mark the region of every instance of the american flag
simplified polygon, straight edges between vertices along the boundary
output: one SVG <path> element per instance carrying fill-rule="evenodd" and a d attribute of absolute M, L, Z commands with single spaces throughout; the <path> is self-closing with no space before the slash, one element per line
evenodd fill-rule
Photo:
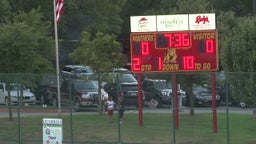
<path fill-rule="evenodd" d="M 64 9 L 64 0 L 55 0 L 56 6 L 56 20 L 58 24 L 60 21 L 60 17 Z"/>

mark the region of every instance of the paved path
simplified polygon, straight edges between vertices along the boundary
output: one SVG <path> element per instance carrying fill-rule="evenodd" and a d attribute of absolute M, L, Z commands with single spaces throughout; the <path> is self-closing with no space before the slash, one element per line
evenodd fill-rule
<path fill-rule="evenodd" d="M 59 114 L 59 113 L 58 109 L 45 109 L 41 108 L 43 109 L 20 109 L 20 116 L 24 117 L 24 116 L 43 115 L 49 116 L 50 115 L 54 115 L 58 116 Z M 227 111 L 230 113 L 250 114 L 253 115 L 253 108 L 245 108 L 229 107 L 228 109 L 225 107 L 218 107 L 216 110 L 217 113 L 226 113 Z M 172 109 L 170 108 L 149 108 L 147 107 L 143 109 L 143 113 L 172 113 Z M 194 110 L 195 114 L 200 113 L 212 112 L 212 109 L 209 107 L 205 108 L 195 108 Z M 72 115 L 81 114 L 98 114 L 97 109 L 96 107 L 95 109 L 87 111 L 77 112 L 72 112 Z M 0 108 L 0 118 L 9 117 L 9 113 L 8 108 Z M 184 109 L 180 109 L 179 112 L 181 114 L 189 114 L 190 110 L 189 108 L 182 108 Z M 138 110 L 135 108 L 128 108 L 130 109 L 126 110 L 126 113 L 138 113 Z M 12 113 L 13 117 L 17 117 L 18 115 L 18 111 L 16 108 L 12 108 Z M 60 114 L 62 115 L 68 115 L 70 114 L 69 110 L 61 110 Z M 256 114 L 255 112 L 255 116 L 256 118 Z"/>

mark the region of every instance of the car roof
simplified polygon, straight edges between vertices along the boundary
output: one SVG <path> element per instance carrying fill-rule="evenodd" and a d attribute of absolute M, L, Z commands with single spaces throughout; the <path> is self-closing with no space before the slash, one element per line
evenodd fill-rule
<path fill-rule="evenodd" d="M 158 82 L 166 82 L 166 80 L 162 79 L 146 79 L 143 81 L 147 81 Z"/>
<path fill-rule="evenodd" d="M 79 65 L 65 65 L 64 68 L 91 68 L 89 66 Z"/>
<path fill-rule="evenodd" d="M 66 65 L 63 67 L 84 67 L 86 66 L 80 65 Z"/>
<path fill-rule="evenodd" d="M 120 72 L 118 73 L 130 73 L 132 72 L 125 68 L 114 68 L 113 67 L 112 72 L 116 73 Z"/>
<path fill-rule="evenodd" d="M 67 73 L 65 72 L 71 73 L 69 72 L 76 71 L 78 73 L 82 73 L 93 74 L 94 73 L 90 66 L 80 65 L 65 65 L 62 69 L 62 73 Z"/>

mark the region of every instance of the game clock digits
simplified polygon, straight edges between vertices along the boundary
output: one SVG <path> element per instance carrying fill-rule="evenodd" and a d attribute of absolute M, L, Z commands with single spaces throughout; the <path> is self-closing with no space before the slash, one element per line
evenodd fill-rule
<path fill-rule="evenodd" d="M 143 33 L 134 33 L 130 35 L 131 54 L 132 72 L 169 72 L 204 71 L 218 71 L 218 62 L 217 39 L 216 30 L 211 30 L 203 31 L 196 31 L 174 32 L 165 32 Z"/>

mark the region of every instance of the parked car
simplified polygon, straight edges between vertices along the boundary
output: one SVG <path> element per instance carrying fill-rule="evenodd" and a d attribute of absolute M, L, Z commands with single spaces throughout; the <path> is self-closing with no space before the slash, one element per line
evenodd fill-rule
<path fill-rule="evenodd" d="M 247 107 L 251 107 L 252 106 L 248 105 L 249 104 L 243 101 L 244 100 L 238 99 L 233 97 L 231 93 L 231 96 L 229 93 L 228 101 L 229 105 L 243 108 Z M 226 91 L 230 91 L 229 90 L 224 84 L 222 85 L 217 87 L 216 85 L 216 93 L 218 93 L 220 95 L 221 99 L 221 103 L 222 105 L 226 105 L 227 96 L 226 95 Z"/>
<path fill-rule="evenodd" d="M 15 104 L 19 104 L 18 103 L 20 99 L 22 103 L 33 104 L 34 104 L 36 103 L 36 99 L 34 94 L 28 88 L 24 87 L 19 84 L 11 83 L 10 86 L 10 103 L 11 105 Z M 0 104 L 4 104 L 7 105 L 9 104 L 7 84 L 5 83 L 0 83 Z M 22 94 L 21 92 L 22 90 Z"/>
<path fill-rule="evenodd" d="M 212 105 L 212 95 L 211 91 L 201 91 L 197 92 L 193 95 L 195 95 L 195 103 L 197 106 L 204 105 Z M 217 107 L 220 103 L 220 97 L 217 93 L 216 95 L 216 105 Z"/>
<path fill-rule="evenodd" d="M 61 75 L 65 78 L 78 78 L 87 77 L 93 75 L 94 72 L 93 71 L 89 66 L 77 65 L 65 65 L 63 69 L 61 71 Z"/>
<path fill-rule="evenodd" d="M 57 90 L 57 79 L 56 75 L 45 75 L 40 82 L 33 90 L 34 93 L 36 97 L 36 102 L 40 104 L 42 104 L 51 105 L 52 103 L 51 98 L 49 94 L 49 87 L 55 87 Z M 60 86 L 64 81 L 62 77 L 58 78 L 60 79 Z"/>
<path fill-rule="evenodd" d="M 138 106 L 138 93 L 139 95 L 138 88 L 138 83 L 134 76 L 129 72 L 122 72 L 118 74 L 120 77 L 118 83 L 117 81 L 105 84 L 104 89 L 108 94 L 108 95 L 113 97 L 113 100 L 117 103 L 118 96 L 123 95 L 125 100 L 125 105 L 130 106 Z M 143 97 L 143 94 L 142 95 Z"/>
<path fill-rule="evenodd" d="M 77 111 L 78 111 L 82 108 L 80 107 L 91 106 L 98 106 L 99 98 L 98 90 L 98 86 L 95 82 L 91 80 L 73 79 L 67 79 L 69 80 L 64 80 L 60 87 L 61 99 L 61 105 L 70 105 L 71 101 L 72 102 L 74 110 Z M 48 87 L 49 95 L 50 99 L 51 97 L 51 102 L 54 107 L 57 107 L 58 104 L 57 89 L 56 87 Z"/>
<path fill-rule="evenodd" d="M 167 81 L 166 80 L 158 79 L 144 79 L 142 85 L 143 92 L 145 96 L 145 100 L 146 102 L 150 102 L 150 101 L 154 100 L 157 102 L 156 107 L 160 107 L 163 105 L 168 105 L 172 104 L 172 96 L 173 94 L 172 89 L 172 85 L 167 83 Z M 181 101 L 185 101 L 185 97 L 186 97 L 185 91 L 184 91 L 180 89 L 177 92 L 179 98 L 180 96 L 183 100 Z"/>
<path fill-rule="evenodd" d="M 212 94 L 211 89 L 210 89 L 206 87 L 202 86 L 198 85 L 200 86 L 193 86 L 194 102 L 195 106 L 207 106 L 212 105 Z M 216 94 L 216 106 L 220 105 L 221 99 L 220 95 L 217 92 Z M 189 102 L 189 99 L 187 99 L 187 102 Z M 189 103 L 186 104 L 189 105 Z"/>
<path fill-rule="evenodd" d="M 122 73 L 131 73 L 131 71 L 125 68 L 113 68 L 112 71 L 114 73 L 119 73 L 117 72 Z"/>

